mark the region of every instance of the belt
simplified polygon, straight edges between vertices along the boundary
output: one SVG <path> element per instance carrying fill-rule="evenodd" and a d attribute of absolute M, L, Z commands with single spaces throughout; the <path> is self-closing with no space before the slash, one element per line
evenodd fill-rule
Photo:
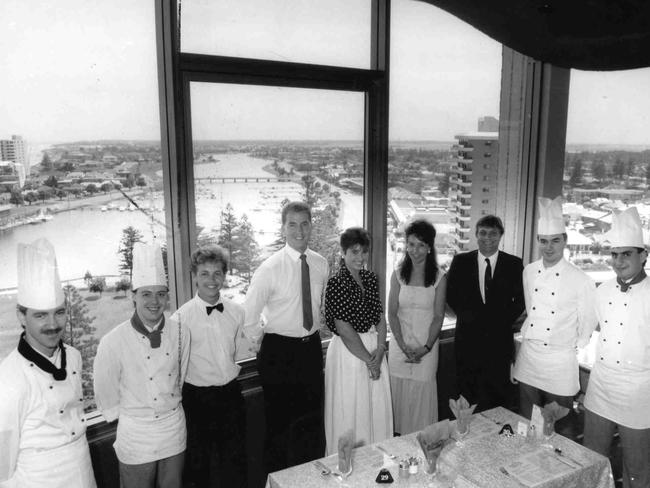
<path fill-rule="evenodd" d="M 278 334 L 270 333 L 264 334 L 264 340 L 278 341 L 278 342 L 282 341 L 296 344 L 301 343 L 307 343 L 317 338 L 320 343 L 320 337 L 318 331 L 307 336 L 301 337 L 291 337 Z"/>

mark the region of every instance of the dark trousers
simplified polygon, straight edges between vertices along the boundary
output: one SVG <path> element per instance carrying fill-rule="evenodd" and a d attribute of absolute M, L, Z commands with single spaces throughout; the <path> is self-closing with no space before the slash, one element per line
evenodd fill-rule
<path fill-rule="evenodd" d="M 120 484 L 121 488 L 182 488 L 182 476 L 185 452 L 176 455 L 163 459 L 147 463 L 139 464 L 125 464 L 118 461 L 119 466 Z"/>
<path fill-rule="evenodd" d="M 515 387 L 510 381 L 510 363 L 497 360 L 486 361 L 479 364 L 457 361 L 457 378 L 459 393 L 465 397 L 470 404 L 477 404 L 476 412 L 478 412 L 500 406 L 513 410 L 516 396 Z"/>
<path fill-rule="evenodd" d="M 258 366 L 264 394 L 264 402 L 266 422 L 265 451 L 265 468 L 268 473 L 324 456 L 324 437 L 323 414 L 324 381 L 322 347 L 319 334 L 315 333 L 304 339 L 286 337 L 276 334 L 265 334 L 258 356 Z"/>
<path fill-rule="evenodd" d="M 199 488 L 234 488 L 247 486 L 247 461 L 245 445 L 246 439 L 245 416 L 245 407 L 240 385 L 236 379 L 223 386 L 198 387 L 185 382 L 183 389 L 183 404 L 187 425 L 187 442 L 185 480 L 187 485 Z"/>
<path fill-rule="evenodd" d="M 586 409 L 585 413 L 584 446 L 608 457 L 610 453 L 612 441 L 616 430 L 618 430 L 623 457 L 622 463 L 623 467 L 623 488 L 648 488 L 650 484 L 650 429 L 633 429 L 615 423 Z"/>
<path fill-rule="evenodd" d="M 545 405 L 554 401 L 559 405 L 569 409 L 569 413 L 564 417 L 556 422 L 555 427 L 556 432 L 575 441 L 576 435 L 576 430 L 577 416 L 573 409 L 573 400 L 574 396 L 563 396 L 547 392 L 522 382 L 519 383 L 520 401 L 520 415 L 528 419 L 530 419 L 532 413 L 533 405 L 538 405 L 541 409 Z"/>

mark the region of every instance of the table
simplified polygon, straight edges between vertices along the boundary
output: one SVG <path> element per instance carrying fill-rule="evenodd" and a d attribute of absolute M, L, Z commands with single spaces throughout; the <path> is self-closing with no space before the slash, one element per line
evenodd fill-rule
<path fill-rule="evenodd" d="M 472 415 L 470 433 L 461 443 L 451 442 L 443 449 L 439 462 L 439 474 L 435 476 L 426 474 L 421 464 L 418 474 L 405 478 L 399 477 L 397 462 L 392 460 L 376 447 L 380 446 L 399 460 L 411 456 L 424 457 L 414 434 L 392 438 L 372 445 L 357 447 L 353 453 L 353 472 L 348 478 L 341 481 L 331 475 L 321 476 L 319 469 L 311 462 L 269 474 L 266 488 L 300 488 L 375 487 L 380 486 L 374 481 L 382 466 L 389 470 L 394 480 L 390 487 L 479 488 L 520 488 L 528 486 L 517 479 L 516 471 L 517 465 L 529 458 L 541 460 L 547 478 L 535 487 L 554 488 L 569 486 L 596 488 L 614 488 L 610 464 L 608 459 L 558 434 L 554 435 L 549 441 L 550 447 L 537 443 L 532 443 L 522 436 L 507 437 L 497 434 L 507 422 L 516 431 L 518 422 L 526 422 L 523 418 L 501 407 Z M 325 465 L 336 470 L 338 456 L 334 455 L 319 460 Z M 560 448 L 563 454 L 558 454 L 553 448 Z M 455 422 L 451 422 L 451 428 L 455 430 Z"/>

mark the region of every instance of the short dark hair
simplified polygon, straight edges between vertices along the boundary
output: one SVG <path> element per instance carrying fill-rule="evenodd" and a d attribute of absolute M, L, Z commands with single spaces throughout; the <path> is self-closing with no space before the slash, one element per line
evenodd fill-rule
<path fill-rule="evenodd" d="M 501 235 L 503 235 L 505 230 L 501 219 L 494 215 L 485 215 L 477 221 L 475 231 L 478 232 L 478 227 L 496 228 L 499 230 Z"/>
<path fill-rule="evenodd" d="M 19 312 L 25 316 L 28 309 L 28 308 L 22 305 L 18 304 L 16 306 L 18 312 Z"/>
<path fill-rule="evenodd" d="M 361 227 L 352 227 L 345 230 L 340 237 L 340 244 L 342 252 L 345 253 L 350 248 L 358 244 L 365 250 L 368 250 L 370 246 L 370 237 L 368 231 Z"/>
<path fill-rule="evenodd" d="M 229 258 L 229 254 L 227 250 L 217 245 L 208 245 L 199 248 L 191 255 L 191 272 L 196 273 L 199 265 L 208 262 L 217 263 L 221 263 L 224 274 L 228 272 Z"/>
<path fill-rule="evenodd" d="M 311 208 L 305 202 L 299 201 L 291 201 L 284 205 L 282 209 L 281 216 L 281 221 L 284 226 L 288 213 L 292 212 L 295 213 L 303 213 L 303 212 L 307 214 L 310 222 L 312 221 Z"/>

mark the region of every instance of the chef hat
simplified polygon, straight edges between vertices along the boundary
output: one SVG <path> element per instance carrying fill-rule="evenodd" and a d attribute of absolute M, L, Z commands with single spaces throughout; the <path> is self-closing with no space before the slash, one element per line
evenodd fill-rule
<path fill-rule="evenodd" d="M 612 225 L 611 230 L 606 234 L 606 238 L 612 248 L 621 247 L 631 247 L 644 248 L 643 232 L 640 217 L 636 207 L 631 207 L 620 213 L 612 215 Z"/>
<path fill-rule="evenodd" d="M 47 239 L 41 238 L 30 244 L 18 243 L 18 250 L 17 268 L 18 286 L 17 303 L 24 307 L 39 310 L 48 310 L 58 307 L 64 303 L 65 298 L 59 276 L 54 248 Z"/>
<path fill-rule="evenodd" d="M 132 289 L 135 290 L 143 286 L 167 286 L 161 249 L 159 243 L 149 244 L 138 242 L 134 244 L 133 253 Z"/>
<path fill-rule="evenodd" d="M 538 197 L 539 215 L 537 234 L 540 235 L 551 235 L 562 234 L 566 232 L 563 215 L 562 214 L 562 198 L 559 196 L 552 200 L 548 198 Z"/>

